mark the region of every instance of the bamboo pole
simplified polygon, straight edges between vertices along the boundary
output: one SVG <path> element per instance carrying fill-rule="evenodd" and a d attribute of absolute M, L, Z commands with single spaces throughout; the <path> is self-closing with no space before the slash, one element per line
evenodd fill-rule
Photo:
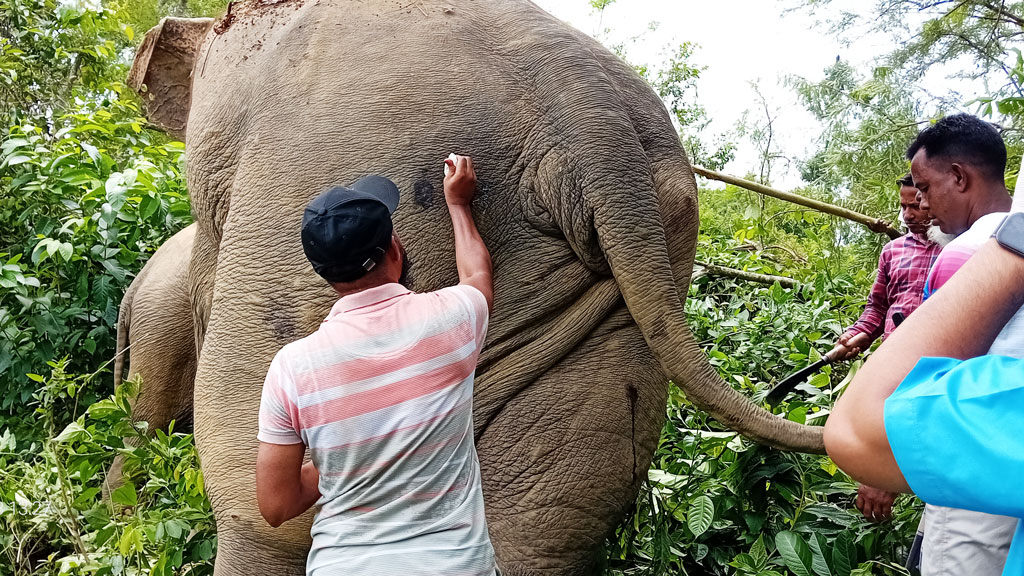
<path fill-rule="evenodd" d="M 757 273 L 720 266 L 700 261 L 694 261 L 695 266 L 703 268 L 704 273 L 715 276 L 724 276 L 743 280 L 771 285 L 777 282 L 784 288 L 797 288 L 800 284 L 791 278 Z"/>
<path fill-rule="evenodd" d="M 724 174 L 697 166 L 693 166 L 693 171 L 700 176 L 730 184 L 761 194 L 799 205 L 817 211 L 840 217 L 862 224 L 873 232 L 887 235 L 892 239 L 902 236 L 902 232 L 893 228 L 886 221 L 861 214 L 845 208 L 796 194 L 779 190 L 740 178 Z"/>

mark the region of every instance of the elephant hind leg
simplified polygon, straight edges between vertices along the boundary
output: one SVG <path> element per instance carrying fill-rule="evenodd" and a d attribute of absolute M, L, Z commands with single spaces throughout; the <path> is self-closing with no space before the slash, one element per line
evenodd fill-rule
<path fill-rule="evenodd" d="M 118 323 L 118 362 L 115 366 L 115 384 L 120 387 L 125 350 L 130 355 L 129 378 L 142 377 L 142 387 L 132 401 L 132 416 L 134 420 L 148 422 L 149 430 L 166 429 L 172 420 L 177 422 L 176 430 L 189 429 L 192 421 L 193 394 L 197 357 L 193 336 L 193 325 L 188 286 L 188 272 L 196 226 L 191 225 L 176 234 L 161 246 L 132 283 L 122 302 Z M 123 456 L 117 455 L 104 483 L 105 490 L 113 490 L 120 485 L 123 467 Z"/>
<path fill-rule="evenodd" d="M 591 575 L 598 570 L 600 552 L 608 535 L 633 503 L 654 451 L 664 418 L 667 383 L 639 331 L 624 308 L 606 320 L 594 334 L 505 407 L 476 442 L 481 463 L 489 530 L 503 575 Z M 500 374 L 489 374 L 483 379 L 500 378 Z"/>
<path fill-rule="evenodd" d="M 309 514 L 301 520 L 292 520 L 276 530 L 265 524 L 258 526 L 244 526 L 239 522 L 230 518 L 218 518 L 218 539 L 214 571 L 214 576 L 239 576 L 262 575 L 285 576 L 305 576 L 306 559 L 309 549 Z M 295 529 L 300 523 L 303 529 Z"/>

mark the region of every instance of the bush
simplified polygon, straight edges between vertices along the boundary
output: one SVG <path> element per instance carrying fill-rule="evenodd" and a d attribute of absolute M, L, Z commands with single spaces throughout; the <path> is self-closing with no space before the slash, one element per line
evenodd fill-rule
<path fill-rule="evenodd" d="M 96 374 L 83 377 L 66 374 L 67 360 L 50 363 L 51 373 L 34 397 L 35 413 L 47 430 L 47 438 L 40 443 L 19 441 L 8 429 L 0 437 L 0 548 L 5 556 L 0 563 L 0 575 L 95 575 L 146 574 L 157 576 L 176 574 L 201 576 L 211 574 L 216 544 L 214 519 L 206 497 L 191 434 L 157 431 L 147 438 L 145 422 L 132 422 L 129 399 L 138 391 L 141 381 L 127 381 L 110 397 L 95 403 L 57 434 L 54 424 L 63 415 L 54 411 L 90 387 Z M 125 483 L 111 492 L 109 502 L 102 499 L 103 480 L 116 453 L 124 458 Z"/>
<path fill-rule="evenodd" d="M 41 117 L 9 127 L 0 149 L 0 334 L 0 428 L 10 424 L 27 434 L 17 408 L 28 401 L 49 359 L 69 356 L 69 371 L 87 374 L 113 356 L 119 302 L 131 278 L 156 248 L 191 219 L 182 173 L 183 145 L 147 130 L 134 100 L 122 94 L 120 86 L 112 86 L 107 98 L 94 104 L 85 104 L 51 124 Z M 99 384 L 88 388 L 80 399 L 88 403 L 109 391 L 109 385 Z"/>

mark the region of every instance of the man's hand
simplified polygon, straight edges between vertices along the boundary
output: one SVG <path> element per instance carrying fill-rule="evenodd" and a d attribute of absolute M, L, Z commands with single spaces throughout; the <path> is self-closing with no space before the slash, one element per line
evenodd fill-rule
<path fill-rule="evenodd" d="M 444 179 L 444 193 L 446 201 L 449 206 L 466 206 L 470 205 L 476 194 L 477 181 L 472 159 L 467 156 L 456 156 L 455 160 L 446 159 L 445 163 L 448 167 L 448 173 Z"/>
<path fill-rule="evenodd" d="M 834 361 L 843 361 L 852 359 L 868 348 L 871 343 L 870 337 L 861 331 L 852 335 L 844 334 L 838 341 L 834 347 L 827 355 L 831 357 Z"/>
<path fill-rule="evenodd" d="M 883 490 L 870 487 L 863 484 L 859 486 L 858 493 L 856 500 L 856 506 L 863 514 L 867 519 L 873 522 L 880 522 L 892 519 L 892 507 L 897 494 Z"/>

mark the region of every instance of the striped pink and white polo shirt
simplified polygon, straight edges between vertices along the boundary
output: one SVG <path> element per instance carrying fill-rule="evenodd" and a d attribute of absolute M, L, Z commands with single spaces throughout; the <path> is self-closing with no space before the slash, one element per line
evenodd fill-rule
<path fill-rule="evenodd" d="M 307 562 L 307 575 L 475 576 L 495 574 L 495 560 L 485 520 L 479 467 L 473 438 L 472 398 L 475 367 L 487 328 L 488 310 L 484 296 L 473 287 L 462 285 L 417 295 L 398 284 L 387 284 L 341 298 L 316 333 L 285 346 L 272 361 L 264 386 L 259 417 L 259 441 L 277 444 L 305 443 L 319 472 L 320 508 L 311 530 L 313 541 Z"/>

